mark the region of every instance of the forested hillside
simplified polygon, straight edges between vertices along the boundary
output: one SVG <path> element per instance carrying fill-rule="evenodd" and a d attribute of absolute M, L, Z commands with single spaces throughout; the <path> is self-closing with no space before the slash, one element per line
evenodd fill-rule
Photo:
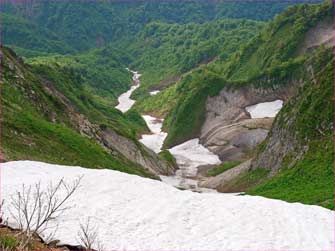
<path fill-rule="evenodd" d="M 108 44 L 117 40 L 129 40 L 134 39 L 137 33 L 143 29 L 145 25 L 151 22 L 179 23 L 183 24 L 193 22 L 198 23 L 225 18 L 244 18 L 256 20 L 269 20 L 293 3 L 289 2 L 278 3 L 226 2 L 222 3 L 197 1 L 189 2 L 165 2 L 161 3 L 149 2 L 87 2 L 41 1 L 34 0 L 15 3 L 8 2 L 1 3 L 2 23 L 2 36 L 5 44 L 14 47 L 21 55 L 34 56 L 46 53 L 70 53 L 78 51 L 84 51 L 91 48 Z"/>

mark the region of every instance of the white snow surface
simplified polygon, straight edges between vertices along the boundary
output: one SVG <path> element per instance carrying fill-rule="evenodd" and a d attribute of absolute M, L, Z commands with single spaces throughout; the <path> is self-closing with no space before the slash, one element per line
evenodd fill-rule
<path fill-rule="evenodd" d="M 206 148 L 199 143 L 199 139 L 196 138 L 183 143 L 174 147 L 169 150 L 173 155 L 176 159 L 177 163 L 181 169 L 185 170 L 184 176 L 188 176 L 192 177 L 196 176 L 197 172 L 197 166 L 212 164 L 210 165 L 220 164 L 221 162 L 218 156 L 211 152 Z"/>
<path fill-rule="evenodd" d="M 161 90 L 154 90 L 156 91 L 151 91 L 150 94 L 152 96 L 156 95 L 161 92 L 159 91 Z"/>
<path fill-rule="evenodd" d="M 157 153 L 161 151 L 164 141 L 168 134 L 162 131 L 162 125 L 164 120 L 153 117 L 149 115 L 142 115 L 143 118 L 146 122 L 152 134 L 148 134 L 142 135 L 142 137 L 140 140 L 141 144 L 142 143 L 150 149 Z"/>
<path fill-rule="evenodd" d="M 139 89 L 140 83 L 139 79 L 141 75 L 138 72 L 127 69 L 128 70 L 133 73 L 133 79 L 134 85 L 126 92 L 120 95 L 118 99 L 119 104 L 115 107 L 117 109 L 124 113 L 128 111 L 135 103 L 136 101 L 130 98 L 131 95 L 138 87 Z"/>
<path fill-rule="evenodd" d="M 269 102 L 259 103 L 255 105 L 249 106 L 245 108 L 250 114 L 251 116 L 251 118 L 258 118 L 275 117 L 282 107 L 283 105 L 283 101 L 281 100 L 275 100 L 277 101 Z"/>
<path fill-rule="evenodd" d="M 297 203 L 291 203 L 255 196 L 236 196 L 229 194 L 194 193 L 189 191 L 182 191 L 161 182 L 115 171 L 86 169 L 79 167 L 61 166 L 29 161 L 18 161 L 1 164 L 2 174 L 2 193 L 3 199 L 8 200 L 15 191 L 21 188 L 23 183 L 27 186 L 40 182 L 46 186 L 50 181 L 55 182 L 63 177 L 67 181 L 73 180 L 80 175 L 84 175 L 80 187 L 69 202 L 73 207 L 58 219 L 59 227 L 54 237 L 64 243 L 76 245 L 79 228 L 79 222 L 85 222 L 86 218 L 91 216 L 91 224 L 99 226 L 99 239 L 103 240 L 104 250 L 261 250 L 331 250 L 334 246 L 334 212 L 330 210 L 316 206 L 310 206 Z"/>
<path fill-rule="evenodd" d="M 179 188 L 190 190 L 197 192 L 204 192 L 215 193 L 218 191 L 211 189 L 203 188 L 198 186 L 198 181 L 196 178 L 199 166 L 204 165 L 211 165 L 220 164 L 221 162 L 218 156 L 211 152 L 206 148 L 199 143 L 199 139 L 193 139 L 188 141 L 169 149 L 171 153 L 175 158 L 179 168 L 173 176 L 160 176 L 163 182 Z"/>

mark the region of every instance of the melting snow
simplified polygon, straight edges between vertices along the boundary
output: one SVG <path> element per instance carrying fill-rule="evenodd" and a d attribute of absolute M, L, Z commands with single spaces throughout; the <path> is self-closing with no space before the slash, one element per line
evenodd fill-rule
<path fill-rule="evenodd" d="M 138 72 L 127 69 L 128 70 L 133 73 L 133 77 L 134 85 L 126 92 L 120 95 L 118 99 L 119 104 L 115 107 L 117 109 L 124 113 L 128 111 L 135 103 L 136 101 L 130 98 L 131 95 L 138 87 L 139 89 L 140 83 L 139 79 L 141 75 Z"/>
<path fill-rule="evenodd" d="M 258 118 L 275 117 L 282 107 L 283 105 L 283 101 L 281 100 L 277 100 L 272 102 L 267 102 L 261 103 L 254 105 L 246 107 L 245 109 L 250 113 L 252 119 L 253 118 Z"/>
<path fill-rule="evenodd" d="M 142 117 L 146 122 L 150 130 L 153 134 L 147 135 L 142 135 L 142 137 L 139 141 L 155 152 L 158 153 L 161 151 L 164 141 L 168 134 L 164 132 L 162 132 L 162 125 L 163 121 L 164 120 L 155 118 L 149 115 L 143 115 Z"/>
<path fill-rule="evenodd" d="M 108 250 L 257 250 L 331 250 L 334 246 L 334 212 L 317 206 L 310 206 L 297 203 L 288 203 L 256 196 L 236 196 L 229 194 L 201 194 L 188 191 L 182 191 L 161 182 L 110 170 L 98 170 L 52 165 L 38 162 L 22 161 L 1 164 L 2 174 L 2 197 L 7 201 L 16 190 L 21 188 L 22 184 L 31 185 L 40 181 L 44 186 L 51 181 L 55 182 L 63 177 L 67 180 L 75 179 L 79 175 L 84 175 L 81 185 L 72 198 L 70 203 L 73 207 L 58 219 L 59 227 L 54 237 L 64 243 L 76 245 L 79 228 L 79 223 L 91 217 L 91 224 L 99 226 L 99 239 L 103 240 L 104 248 Z M 177 151 L 185 151 L 180 146 Z M 208 156 L 214 162 L 215 158 Z M 192 151 L 191 154 L 198 155 Z M 47 233 L 53 230 L 49 229 Z"/>
<path fill-rule="evenodd" d="M 175 157 L 180 168 L 184 169 L 184 176 L 194 177 L 197 173 L 197 166 L 212 164 L 212 165 L 221 163 L 219 157 L 200 144 L 199 143 L 199 139 L 192 139 L 180 145 L 174 147 L 169 150 Z"/>

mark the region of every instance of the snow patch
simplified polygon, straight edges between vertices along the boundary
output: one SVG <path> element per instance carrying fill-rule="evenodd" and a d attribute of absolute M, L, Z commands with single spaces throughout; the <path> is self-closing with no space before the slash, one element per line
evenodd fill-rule
<path fill-rule="evenodd" d="M 221 162 L 218 156 L 211 152 L 206 148 L 199 143 L 199 139 L 193 139 L 188 141 L 174 147 L 169 150 L 174 156 L 181 170 L 178 171 L 183 171 L 184 177 L 193 177 L 197 175 L 197 168 L 198 166 L 211 164 L 212 165 L 216 164 L 220 164 Z"/>
<path fill-rule="evenodd" d="M 197 192 L 216 193 L 216 190 L 198 187 L 198 181 L 196 178 L 199 166 L 204 165 L 211 165 L 220 164 L 221 162 L 218 156 L 211 152 L 206 148 L 199 143 L 199 139 L 193 139 L 170 149 L 169 150 L 175 158 L 179 168 L 174 176 L 160 176 L 163 182 L 167 183 L 173 186 L 184 189 L 191 190 Z"/>
<path fill-rule="evenodd" d="M 334 245 L 334 212 L 330 210 L 316 206 L 310 206 L 297 203 L 291 203 L 255 196 L 236 196 L 229 194 L 201 194 L 188 191 L 181 191 L 161 182 L 110 170 L 95 170 L 78 167 L 62 166 L 30 161 L 18 161 L 1 164 L 2 176 L 2 196 L 5 201 L 9 201 L 11 195 L 21 188 L 23 183 L 28 186 L 40 181 L 45 186 L 51 181 L 55 182 L 63 177 L 67 181 L 75 179 L 80 175 L 84 175 L 80 187 L 70 200 L 71 209 L 58 219 L 59 227 L 54 238 L 64 243 L 76 245 L 79 228 L 79 223 L 91 216 L 91 224 L 99 226 L 99 237 L 102 241 L 106 250 L 285 250 L 331 250 Z M 182 147 L 178 147 L 177 152 L 185 151 Z M 208 157 L 213 163 L 215 158 Z M 13 218 L 6 214 L 11 222 Z M 198 155 L 191 150 L 190 154 Z M 53 229 L 49 229 L 47 234 Z"/>
<path fill-rule="evenodd" d="M 141 144 L 142 143 L 150 149 L 157 153 L 161 151 L 164 141 L 168 134 L 162 131 L 162 125 L 164 120 L 162 119 L 158 119 L 149 115 L 143 115 L 142 117 L 146 122 L 152 134 L 146 135 L 142 135 L 142 137 L 140 140 Z"/>
<path fill-rule="evenodd" d="M 134 91 L 138 88 L 139 88 L 140 84 L 139 78 L 142 77 L 140 76 L 142 75 L 135 71 L 132 71 L 127 68 L 132 74 L 133 72 L 133 79 L 134 85 L 126 92 L 120 95 L 118 99 L 119 104 L 115 107 L 117 109 L 124 113 L 128 111 L 135 103 L 136 101 L 130 98 L 130 97 Z"/>
<path fill-rule="evenodd" d="M 277 101 L 269 102 L 259 103 L 255 105 L 249 106 L 245 108 L 250 114 L 251 118 L 258 118 L 275 117 L 282 107 L 283 105 L 283 101 L 281 100 L 275 100 Z"/>
<path fill-rule="evenodd" d="M 152 96 L 156 95 L 161 92 L 158 90 L 154 90 L 156 91 L 151 91 L 150 94 Z"/>

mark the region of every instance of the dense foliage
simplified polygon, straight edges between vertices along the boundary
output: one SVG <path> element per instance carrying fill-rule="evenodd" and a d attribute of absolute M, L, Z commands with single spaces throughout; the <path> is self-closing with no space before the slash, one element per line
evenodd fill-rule
<path fill-rule="evenodd" d="M 26 55 L 35 55 L 46 52 L 68 53 L 74 51 L 82 51 L 122 39 L 131 40 L 146 24 L 156 21 L 170 23 L 187 23 L 194 22 L 198 23 L 225 18 L 245 18 L 257 20 L 269 20 L 289 6 L 298 2 L 273 2 L 269 3 L 259 2 L 209 2 L 203 1 L 181 2 L 176 1 L 168 2 L 128 2 L 90 1 L 86 2 L 78 1 L 41 1 L 31 0 L 19 2 L 2 2 L 0 7 L 2 13 L 8 14 L 2 16 L 2 35 L 5 44 L 21 48 L 20 52 Z"/>
<path fill-rule="evenodd" d="M 262 27 L 262 23 L 253 21 L 243 20 L 231 20 L 227 19 L 213 22 L 208 22 L 201 24 L 194 23 L 182 24 L 151 23 L 146 26 L 144 30 L 140 32 L 138 38 L 133 42 L 122 47 L 129 51 L 133 59 L 132 63 L 133 67 L 144 73 L 141 79 L 143 84 L 135 93 L 135 97 L 141 95 L 148 95 L 148 89 L 163 88 L 177 81 L 181 74 L 189 71 L 201 64 L 205 64 L 218 58 L 227 58 L 238 49 L 241 44 L 251 38 Z"/>
<path fill-rule="evenodd" d="M 42 56 L 27 60 L 28 63 L 35 65 L 39 65 L 59 66 L 68 68 L 80 75 L 82 78 L 81 85 L 88 91 L 98 98 L 106 105 L 112 106 L 116 104 L 116 100 L 119 95 L 129 89 L 129 88 L 132 83 L 132 75 L 126 68 L 130 61 L 129 57 L 123 52 L 110 47 L 104 47 L 106 48 L 94 49 L 87 52 L 76 55 L 60 55 Z"/>

